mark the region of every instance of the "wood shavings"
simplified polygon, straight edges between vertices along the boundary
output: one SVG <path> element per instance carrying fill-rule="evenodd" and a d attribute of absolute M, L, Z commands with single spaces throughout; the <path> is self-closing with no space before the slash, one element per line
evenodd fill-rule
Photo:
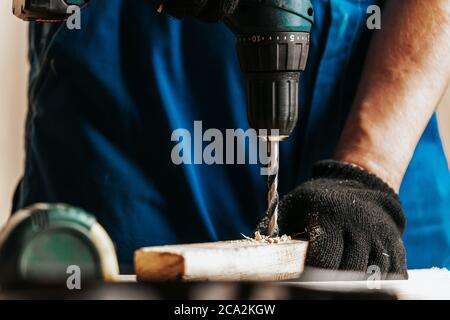
<path fill-rule="evenodd" d="M 254 242 L 258 242 L 271 244 L 278 243 L 283 243 L 292 240 L 291 236 L 284 235 L 276 237 L 270 237 L 265 235 L 261 235 L 259 231 L 256 231 L 253 238 L 243 235 L 244 238 L 250 241 Z"/>

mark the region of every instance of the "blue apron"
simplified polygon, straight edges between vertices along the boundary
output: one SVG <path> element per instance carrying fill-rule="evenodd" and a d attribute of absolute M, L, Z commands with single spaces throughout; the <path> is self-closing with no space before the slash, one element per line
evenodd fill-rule
<path fill-rule="evenodd" d="M 236 58 L 233 34 L 222 24 L 208 25 L 193 21 L 180 21 L 156 14 L 150 0 L 95 0 L 82 14 L 82 30 L 72 31 L 59 24 L 30 24 L 30 52 L 29 110 L 26 127 L 26 163 L 24 176 L 17 190 L 14 202 L 15 210 L 36 202 L 62 202 L 81 207 L 94 213 L 113 239 L 123 268 L 131 267 L 134 249 L 152 245 L 242 238 L 241 234 L 250 234 L 266 211 L 266 180 L 260 173 L 258 165 L 176 165 L 170 160 L 173 143 L 170 136 L 175 129 L 185 128 L 193 132 L 194 120 L 202 120 L 203 129 L 216 128 L 224 132 L 228 128 L 248 129 L 243 79 Z M 378 1 L 334 0 L 323 1 L 315 0 L 316 22 L 312 35 L 312 45 L 309 63 L 301 85 L 301 120 L 292 137 L 281 145 L 281 162 L 280 193 L 286 193 L 309 177 L 311 164 L 332 155 L 356 91 L 371 33 L 366 28 L 367 6 Z M 433 117 L 420 143 L 403 184 L 401 196 L 408 218 L 408 228 L 404 238 L 408 253 L 409 268 L 450 266 L 450 214 L 450 176 L 438 133 L 437 122 Z"/>

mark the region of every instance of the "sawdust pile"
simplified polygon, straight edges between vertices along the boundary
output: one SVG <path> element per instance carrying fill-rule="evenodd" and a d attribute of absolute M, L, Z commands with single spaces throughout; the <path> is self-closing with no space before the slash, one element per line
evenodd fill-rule
<path fill-rule="evenodd" d="M 253 242 L 270 243 L 268 244 L 281 243 L 286 242 L 292 240 L 290 236 L 284 235 L 276 237 L 270 237 L 265 235 L 261 235 L 260 232 L 256 231 L 254 237 L 255 238 L 249 238 L 251 237 L 243 236 L 248 240 Z"/>

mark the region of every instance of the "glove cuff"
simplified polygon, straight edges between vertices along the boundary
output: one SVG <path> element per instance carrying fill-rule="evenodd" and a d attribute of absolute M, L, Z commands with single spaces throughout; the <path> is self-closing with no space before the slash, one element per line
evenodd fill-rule
<path fill-rule="evenodd" d="M 351 164 L 333 160 L 325 160 L 316 163 L 313 167 L 313 179 L 333 179 L 354 181 L 376 192 L 379 196 L 379 201 L 381 201 L 385 207 L 388 207 L 391 216 L 394 220 L 401 231 L 403 232 L 406 222 L 399 196 L 392 188 L 379 177 L 360 167 Z M 383 193 L 386 196 L 382 196 Z"/>
<path fill-rule="evenodd" d="M 355 180 L 365 185 L 366 187 L 390 194 L 399 200 L 397 193 L 386 183 L 380 178 L 374 174 L 358 166 L 352 164 L 334 160 L 324 160 L 316 163 L 313 167 L 313 179 L 322 178 L 326 178 L 348 180 Z"/>

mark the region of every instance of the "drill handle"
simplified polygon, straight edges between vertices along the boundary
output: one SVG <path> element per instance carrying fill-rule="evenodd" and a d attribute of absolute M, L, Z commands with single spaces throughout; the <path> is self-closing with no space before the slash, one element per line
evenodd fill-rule
<path fill-rule="evenodd" d="M 25 21 L 52 22 L 57 22 L 66 20 L 69 16 L 68 9 L 70 6 L 75 5 L 81 8 L 88 4 L 91 0 L 13 0 L 12 5 L 13 14 L 19 18 Z"/>

